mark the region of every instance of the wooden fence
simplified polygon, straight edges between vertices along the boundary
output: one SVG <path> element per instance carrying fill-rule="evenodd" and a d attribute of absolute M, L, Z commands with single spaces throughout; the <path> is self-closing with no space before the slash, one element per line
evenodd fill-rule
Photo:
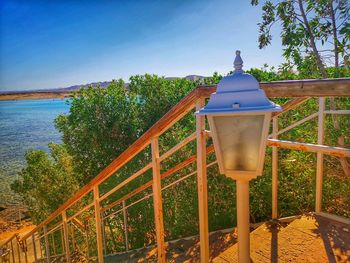
<path fill-rule="evenodd" d="M 2 247 L 3 258 L 11 262 L 38 262 L 42 260 L 50 262 L 59 257 L 64 257 L 69 263 L 77 247 L 88 256 L 96 254 L 95 259 L 102 263 L 106 254 L 105 222 L 112 215 L 122 213 L 124 234 L 125 250 L 129 250 L 126 214 L 128 208 L 148 198 L 153 198 L 157 252 L 158 262 L 166 262 L 166 255 L 163 216 L 162 191 L 192 176 L 197 176 L 200 245 L 201 262 L 209 262 L 208 206 L 207 185 L 207 168 L 216 164 L 216 160 L 207 164 L 207 155 L 214 152 L 213 146 L 206 147 L 207 140 L 210 136 L 210 132 L 205 129 L 205 117 L 192 115 L 196 120 L 196 131 L 164 153 L 159 152 L 159 138 L 186 115 L 203 107 L 206 98 L 216 90 L 216 86 L 200 86 L 187 95 L 155 124 L 99 174 L 34 229 L 20 238 L 16 236 L 11 237 Z M 321 212 L 322 204 L 323 154 L 341 157 L 350 157 L 350 149 L 323 145 L 324 141 L 324 114 L 350 114 L 350 109 L 336 110 L 325 110 L 325 97 L 350 97 L 350 79 L 324 79 L 322 80 L 303 80 L 260 83 L 269 98 L 284 97 L 291 99 L 283 107 L 283 111 L 273 115 L 272 126 L 272 132 L 268 140 L 268 146 L 272 146 L 272 218 L 278 218 L 277 202 L 278 190 L 278 148 L 283 148 L 317 153 L 316 196 L 315 212 Z M 148 147 L 151 149 L 151 162 L 106 192 L 100 194 L 100 185 Z M 279 135 L 314 118 L 318 118 L 318 137 L 317 144 L 313 144 L 278 140 Z M 311 97 L 317 97 L 319 111 L 282 129 L 278 128 L 278 118 L 283 114 L 307 101 Z M 161 173 L 162 162 L 190 143 L 196 141 L 196 154 Z M 152 170 L 152 179 L 116 200 L 107 202 L 111 196 L 150 170 Z M 161 185 L 163 180 L 191 164 L 196 164 L 197 170 L 167 185 Z M 152 192 L 129 204 L 126 201 L 147 189 L 152 189 Z M 82 222 L 78 217 L 89 211 L 89 220 Z M 93 239 L 88 227 L 94 227 Z M 78 238 L 86 240 L 83 248 Z"/>

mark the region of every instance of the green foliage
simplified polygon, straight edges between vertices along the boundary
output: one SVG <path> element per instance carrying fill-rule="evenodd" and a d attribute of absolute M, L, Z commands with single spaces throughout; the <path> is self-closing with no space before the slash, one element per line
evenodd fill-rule
<path fill-rule="evenodd" d="M 29 151 L 26 155 L 27 166 L 19 173 L 20 179 L 16 180 L 12 185 L 13 190 L 23 197 L 25 204 L 27 204 L 30 210 L 34 223 L 38 223 L 46 218 L 51 213 L 57 209 L 60 205 L 76 192 L 78 185 L 72 169 L 72 159 L 65 149 L 64 145 L 50 144 L 50 156 L 43 151 Z"/>
<path fill-rule="evenodd" d="M 305 71 L 306 68 L 312 69 L 319 74 L 317 77 L 326 77 L 326 72 L 324 72 L 325 65 L 330 65 L 330 58 L 333 58 L 334 64 L 336 68 L 342 66 L 349 67 L 350 33 L 348 21 L 350 6 L 347 0 L 328 1 L 308 0 L 284 0 L 276 1 L 265 0 L 262 6 L 263 15 L 262 20 L 259 24 L 259 48 L 263 48 L 271 44 L 272 37 L 271 30 L 276 23 L 280 24 L 281 31 L 280 36 L 284 48 L 283 55 L 288 61 L 292 61 L 299 71 Z M 250 2 L 254 6 L 259 4 L 259 0 L 254 0 Z M 313 72 L 309 70 L 309 74 Z"/>
<path fill-rule="evenodd" d="M 111 82 L 107 89 L 99 88 L 95 89 L 91 87 L 87 89 L 82 89 L 70 100 L 70 115 L 61 115 L 56 118 L 56 127 L 63 135 L 63 140 L 66 145 L 69 152 L 73 157 L 74 161 L 74 168 L 81 184 L 87 183 L 95 176 L 129 145 L 136 139 L 137 127 L 135 127 L 135 112 L 136 98 L 127 94 L 122 80 Z"/>
<path fill-rule="evenodd" d="M 5 174 L 0 173 L 0 206 L 10 207 L 16 205 L 21 204 L 22 200 L 21 200 L 20 196 L 13 192 L 11 188 L 11 184 L 15 181 L 14 177 L 5 175 Z"/>
<path fill-rule="evenodd" d="M 31 209 L 36 222 L 40 221 L 61 204 L 79 188 L 88 182 L 138 138 L 177 103 L 199 84 L 214 84 L 221 80 L 221 76 L 216 73 L 211 77 L 195 82 L 184 79 L 168 80 L 154 75 L 134 76 L 130 78 L 130 82 L 127 91 L 123 81 L 113 81 L 107 89 L 91 88 L 79 91 L 69 102 L 71 106 L 69 114 L 57 117 L 56 126 L 62 132 L 64 145 L 51 145 L 51 156 L 39 151 L 30 152 L 27 156 L 27 168 L 20 173 L 22 180 L 16 182 L 14 189 L 23 196 Z M 281 216 L 293 215 L 314 209 L 315 170 L 316 164 L 315 154 L 279 149 L 279 210 Z M 196 174 L 162 191 L 166 241 L 197 234 L 198 230 L 198 203 Z M 208 169 L 208 189 L 209 225 L 210 231 L 236 226 L 236 202 L 234 181 L 219 174 L 217 164 Z M 350 210 L 349 181 L 344 178 L 338 161 L 325 156 L 325 166 L 324 204 L 325 210 L 347 216 Z M 155 242 L 153 201 L 151 196 L 127 209 L 127 218 L 130 249 L 149 245 Z M 270 218 L 271 204 L 271 149 L 267 149 L 264 175 L 251 183 L 251 222 L 260 222 Z M 100 194 L 105 193 L 146 165 L 151 162 L 151 150 L 149 145 L 124 166 L 100 185 Z M 159 138 L 160 151 L 161 155 L 195 131 L 195 119 L 191 111 Z M 106 237 L 107 253 L 124 251 L 124 234 L 122 213 L 118 213 L 104 220 Z M 305 78 L 306 71 L 296 72 L 285 63 L 276 70 L 265 65 L 260 69 L 251 69 L 247 71 L 261 81 L 270 81 Z M 317 136 L 316 121 L 310 121 L 284 134 L 280 139 L 315 143 Z M 301 107 L 291 111 L 279 118 L 280 129 L 285 127 L 317 111 L 317 100 L 311 99 Z M 160 171 L 163 173 L 196 153 L 196 143 L 192 142 L 162 162 Z M 119 190 L 101 203 L 103 207 L 113 202 L 152 179 L 152 171 L 150 170 Z M 332 126 L 331 119 L 327 119 L 326 143 L 336 145 L 338 133 L 349 134 L 349 118 L 343 117 L 339 131 Z M 163 187 L 195 171 L 197 167 L 193 164 L 162 180 Z M 124 202 L 126 206 L 152 193 L 151 187 Z M 337 70 L 326 68 L 331 76 L 349 76 L 349 71 L 345 69 Z M 337 108 L 346 109 L 350 107 L 349 99 L 336 99 Z M 92 201 L 82 200 L 69 214 L 75 213 L 77 209 Z M 123 208 L 120 204 L 104 214 L 104 217 Z M 215 154 L 209 154 L 208 163 L 215 161 Z M 289 100 L 285 98 L 280 98 L 275 101 L 282 104 Z M 350 145 L 349 136 L 345 136 L 346 145 Z M 91 233 L 92 241 L 96 234 Z"/>

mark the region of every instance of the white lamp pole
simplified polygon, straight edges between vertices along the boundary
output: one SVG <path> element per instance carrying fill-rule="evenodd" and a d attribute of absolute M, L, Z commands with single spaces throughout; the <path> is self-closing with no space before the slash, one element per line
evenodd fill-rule
<path fill-rule="evenodd" d="M 236 57 L 234 63 L 235 70 L 233 74 L 223 78 L 218 85 L 217 91 L 211 95 L 208 104 L 195 114 L 207 116 L 212 134 L 215 151 L 218 161 L 220 173 L 224 174 L 232 179 L 236 180 L 237 206 L 238 250 L 239 263 L 250 262 L 249 227 L 249 181 L 262 174 L 268 133 L 272 112 L 280 111 L 281 107 L 270 101 L 260 87 L 258 81 L 252 76 L 243 72 L 243 61 L 240 56 L 240 51 L 236 51 Z"/>

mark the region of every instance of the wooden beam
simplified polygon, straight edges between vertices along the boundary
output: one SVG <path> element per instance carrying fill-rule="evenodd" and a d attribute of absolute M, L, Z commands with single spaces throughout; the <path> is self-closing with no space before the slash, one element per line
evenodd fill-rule
<path fill-rule="evenodd" d="M 102 201 L 112 194 L 126 185 L 137 178 L 138 177 L 143 174 L 151 168 L 152 168 L 152 163 L 149 163 L 149 164 L 142 168 L 138 171 L 132 175 L 127 178 L 115 187 L 109 191 L 100 198 L 100 201 Z"/>
<path fill-rule="evenodd" d="M 318 115 L 318 113 L 314 113 L 310 115 L 301 120 L 298 121 L 283 129 L 278 131 L 277 135 L 279 135 L 296 127 L 312 119 L 317 117 Z"/>
<path fill-rule="evenodd" d="M 340 78 L 338 79 L 317 79 L 295 80 L 278 81 L 270 82 L 261 82 L 260 85 L 262 89 L 264 89 L 268 97 L 306 97 L 304 96 L 313 97 L 350 97 L 350 78 Z"/>
<path fill-rule="evenodd" d="M 350 110 L 325 110 L 325 112 L 324 110 L 325 114 L 333 114 L 346 115 L 350 114 Z"/>
<path fill-rule="evenodd" d="M 167 158 L 186 145 L 190 142 L 196 139 L 196 133 L 194 133 L 192 134 L 176 145 L 165 153 L 159 158 L 160 162 Z"/>
<path fill-rule="evenodd" d="M 272 114 L 273 118 L 275 116 L 279 116 L 285 113 L 290 110 L 294 109 L 295 108 L 301 104 L 305 102 L 310 98 L 308 97 L 302 97 L 294 99 L 293 99 L 289 101 L 283 105 L 282 106 L 282 111 L 278 112 L 273 112 Z"/>
<path fill-rule="evenodd" d="M 209 238 L 208 215 L 208 201 L 207 180 L 206 157 L 206 145 L 205 122 L 205 116 L 200 115 L 196 115 L 196 127 L 197 149 L 197 186 L 198 196 L 199 218 L 200 247 L 200 259 L 202 263 L 209 263 Z M 196 111 L 200 110 L 204 105 L 204 99 L 200 99 L 196 101 Z"/>
<path fill-rule="evenodd" d="M 164 233 L 163 210 L 162 204 L 161 181 L 159 153 L 158 137 L 154 137 L 151 142 L 152 148 L 152 158 L 153 182 L 152 187 L 153 185 L 153 201 L 155 221 L 156 231 L 157 255 L 159 263 L 165 263 L 166 261 L 165 243 L 164 238 L 165 238 Z"/>
<path fill-rule="evenodd" d="M 350 157 L 350 149 L 346 148 L 336 147 L 332 147 L 330 146 L 313 144 L 296 142 L 279 140 L 272 139 L 268 139 L 267 144 L 269 146 L 274 146 L 287 149 L 293 150 L 297 150 L 309 152 L 319 152 L 323 154 L 331 155 L 341 157 Z"/>
<path fill-rule="evenodd" d="M 185 176 L 180 178 L 181 179 L 176 180 L 173 182 L 163 187 L 162 186 L 162 191 L 163 191 L 172 186 L 179 183 L 184 180 L 192 176 L 198 172 L 196 171 L 193 172 Z M 153 194 L 153 193 L 146 195 L 136 201 L 131 203 L 124 207 L 126 208 L 126 209 L 148 198 L 154 195 Z M 105 218 L 107 218 L 115 214 L 117 214 L 123 211 L 123 207 L 122 209 L 116 211 L 104 217 Z M 217 164 L 217 161 L 216 161 L 209 163 L 207 166 L 207 168 L 215 164 Z"/>
<path fill-rule="evenodd" d="M 102 208 L 101 211 L 104 212 L 109 209 L 125 200 L 126 200 L 152 186 L 152 184 L 153 180 L 151 180 L 139 187 L 132 191 L 115 201 Z M 162 174 L 161 175 L 161 179 L 163 179 L 178 171 L 196 161 L 196 155 L 193 155 L 184 161 L 176 165 Z M 207 154 L 214 152 L 214 148 L 212 144 L 211 146 L 207 147 Z"/>
<path fill-rule="evenodd" d="M 94 202 L 91 203 L 82 208 L 76 213 L 68 218 L 67 221 L 68 222 L 72 220 L 77 217 L 85 211 L 86 211 L 93 207 L 94 206 Z"/>
<path fill-rule="evenodd" d="M 292 98 L 303 97 L 350 97 L 350 78 L 340 78 L 336 79 L 316 79 L 294 80 L 277 81 L 269 82 L 260 82 L 260 86 L 265 92 L 267 96 L 271 98 L 276 97 L 288 97 Z M 200 96 L 205 98 L 209 97 L 212 93 L 216 91 L 216 85 L 199 86 L 199 92 Z"/>

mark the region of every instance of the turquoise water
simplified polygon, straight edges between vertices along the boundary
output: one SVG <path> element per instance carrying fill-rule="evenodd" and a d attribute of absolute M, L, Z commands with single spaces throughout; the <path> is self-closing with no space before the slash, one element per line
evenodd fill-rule
<path fill-rule="evenodd" d="M 54 118 L 61 113 L 68 113 L 69 107 L 65 100 L 57 99 L 44 99 L 42 100 L 28 100 L 6 101 L 0 101 L 0 174 L 11 175 L 15 175 L 24 165 L 24 154 L 30 149 L 48 150 L 47 146 L 49 142 L 59 143 L 61 140 L 61 136 L 54 126 Z"/>

